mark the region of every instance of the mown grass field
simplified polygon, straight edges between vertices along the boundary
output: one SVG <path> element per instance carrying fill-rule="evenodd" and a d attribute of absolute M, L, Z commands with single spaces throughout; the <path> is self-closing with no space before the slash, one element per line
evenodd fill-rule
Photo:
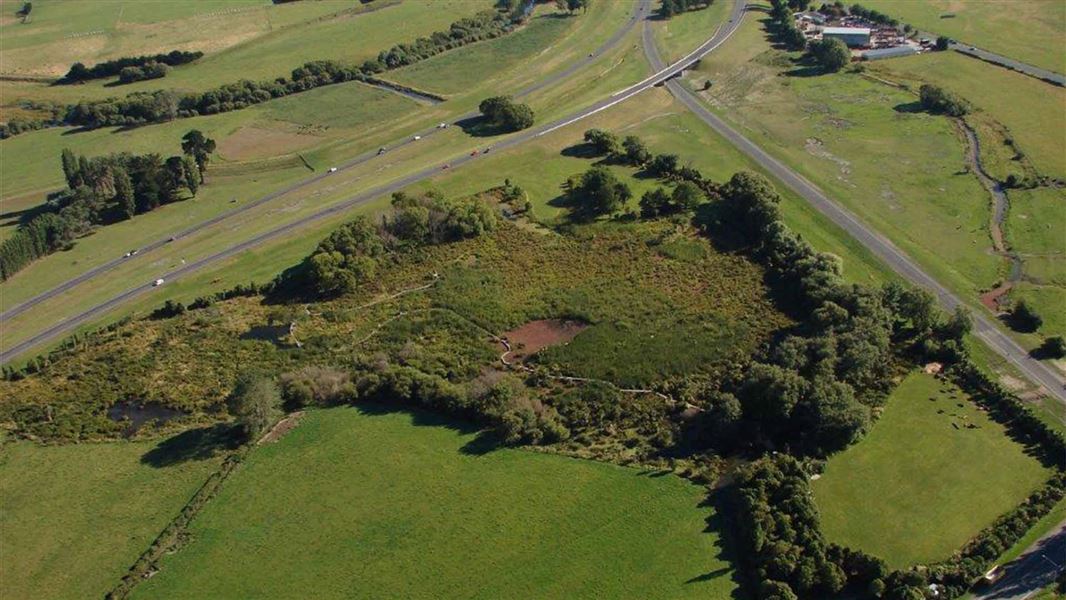
<path fill-rule="evenodd" d="M 869 0 L 862 5 L 883 12 L 921 30 L 948 36 L 1016 60 L 1061 73 L 1066 72 L 1066 62 L 1059 46 L 1048 40 L 1060 40 L 1066 33 L 1066 5 L 1056 0 L 1030 0 L 1010 2 L 1006 10 L 1002 4 L 977 0 L 929 0 L 922 2 L 910 0 Z"/>
<path fill-rule="evenodd" d="M 218 465 L 217 459 L 203 460 L 158 467 L 145 460 L 157 446 L 157 441 L 86 444 L 44 447 L 26 442 L 6 443 L 0 450 L 0 528 L 3 532 L 3 549 L 0 553 L 0 596 L 30 600 L 100 598 L 110 590 Z"/>
<path fill-rule="evenodd" d="M 998 516 L 1012 508 L 1045 480 L 1050 472 L 1005 435 L 1004 429 L 975 407 L 958 388 L 921 372 L 909 375 L 888 399 L 883 415 L 861 442 L 830 458 L 824 475 L 812 484 L 827 540 L 851 546 L 879 556 L 895 569 L 945 558 Z"/>
<path fill-rule="evenodd" d="M 699 507 L 704 490 L 671 476 L 650 477 L 636 470 L 517 450 L 472 451 L 476 435 L 427 413 L 383 412 L 372 406 L 309 412 L 298 427 L 276 443 L 257 448 L 191 526 L 192 541 L 178 553 L 163 559 L 161 572 L 135 589 L 135 598 L 248 597 L 304 597 L 311 588 L 319 598 L 439 597 L 500 598 L 557 597 L 730 598 L 735 587 L 729 564 L 723 561 L 718 533 L 705 531 L 709 510 Z"/>

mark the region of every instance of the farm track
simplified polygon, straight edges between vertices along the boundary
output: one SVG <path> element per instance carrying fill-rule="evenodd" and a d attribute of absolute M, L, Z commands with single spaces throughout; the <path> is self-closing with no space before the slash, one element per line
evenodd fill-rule
<path fill-rule="evenodd" d="M 969 307 L 958 296 L 928 274 L 887 238 L 868 225 L 805 179 L 750 140 L 705 107 L 695 93 L 677 80 L 665 80 L 666 87 L 674 96 L 709 126 L 861 244 L 898 274 L 912 283 L 932 293 L 943 307 L 950 311 L 960 306 Z M 1058 402 L 1066 404 L 1066 378 L 1051 367 L 1031 357 L 1028 352 L 999 328 L 987 314 L 973 312 L 974 335 L 1037 384 L 1043 387 Z M 643 32 L 643 44 L 646 55 L 653 69 L 658 69 L 663 64 L 649 27 L 645 24 Z M 729 33 L 739 25 L 739 17 L 730 22 Z M 737 7 L 743 7 L 743 0 L 737 0 Z"/>
<path fill-rule="evenodd" d="M 59 295 L 131 261 L 137 260 L 165 246 L 173 239 L 180 239 L 226 221 L 292 193 L 320 182 L 332 174 L 327 171 L 273 192 L 262 197 L 167 236 L 138 249 L 135 255 L 118 257 L 92 268 L 69 280 L 0 313 L 0 323 L 9 320 L 42 302 Z M 626 36 L 649 9 L 652 0 L 640 0 L 631 17 L 614 35 L 587 57 L 583 57 L 567 68 L 521 90 L 514 94 L 516 98 L 521 98 L 554 85 L 568 78 L 612 49 Z M 388 151 L 399 149 L 415 143 L 414 136 L 425 138 L 437 133 L 441 130 L 433 126 L 384 147 Z M 367 163 L 379 156 L 376 151 L 367 151 L 336 167 L 339 173 Z M 473 110 L 454 119 L 453 124 L 476 117 L 480 114 Z M 401 93 L 398 88 L 404 87 L 381 79 L 380 87 L 391 86 L 390 91 Z M 5 363 L 16 354 L 8 352 L 0 353 L 0 363 Z M 416 101 L 435 102 L 431 97 Z"/>

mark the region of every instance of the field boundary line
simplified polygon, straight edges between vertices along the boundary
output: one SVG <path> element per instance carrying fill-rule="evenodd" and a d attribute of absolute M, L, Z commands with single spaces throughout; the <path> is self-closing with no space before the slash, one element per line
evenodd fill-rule
<path fill-rule="evenodd" d="M 145 551 L 141 554 L 118 584 L 105 595 L 106 600 L 123 600 L 129 597 L 134 588 L 144 580 L 154 576 L 159 570 L 158 562 L 164 555 L 180 549 L 188 540 L 188 526 L 210 500 L 216 497 L 222 486 L 248 453 L 248 448 L 246 447 L 232 452 L 224 459 L 218 469 L 209 476 L 177 514 L 156 537 Z"/>

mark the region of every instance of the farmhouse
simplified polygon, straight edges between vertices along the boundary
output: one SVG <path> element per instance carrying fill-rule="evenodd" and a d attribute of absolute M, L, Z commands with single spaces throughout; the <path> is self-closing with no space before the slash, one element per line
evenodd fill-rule
<path fill-rule="evenodd" d="M 841 27 L 825 27 L 822 31 L 823 39 L 838 39 L 842 41 L 849 47 L 866 47 L 870 46 L 871 36 L 871 29 L 867 28 Z"/>

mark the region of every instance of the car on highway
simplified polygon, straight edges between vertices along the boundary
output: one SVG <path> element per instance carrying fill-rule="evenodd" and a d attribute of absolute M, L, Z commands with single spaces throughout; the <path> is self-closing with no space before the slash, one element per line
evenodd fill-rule
<path fill-rule="evenodd" d="M 421 140 L 421 136 L 419 135 L 415 135 L 412 139 L 413 141 L 417 141 Z"/>
<path fill-rule="evenodd" d="M 162 278 L 157 278 L 153 283 L 153 287 L 158 287 L 162 285 L 163 285 L 165 280 Z"/>

